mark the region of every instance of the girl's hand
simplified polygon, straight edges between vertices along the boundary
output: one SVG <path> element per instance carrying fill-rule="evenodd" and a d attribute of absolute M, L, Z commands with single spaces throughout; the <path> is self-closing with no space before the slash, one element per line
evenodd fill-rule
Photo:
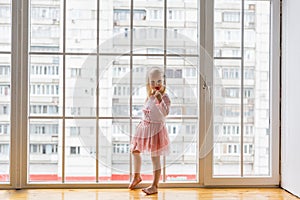
<path fill-rule="evenodd" d="M 152 90 L 151 95 L 155 95 L 155 94 L 157 90 L 153 89 Z"/>
<path fill-rule="evenodd" d="M 154 95 L 157 99 L 160 103 L 162 99 L 162 96 L 160 92 L 160 91 L 157 90 Z"/>

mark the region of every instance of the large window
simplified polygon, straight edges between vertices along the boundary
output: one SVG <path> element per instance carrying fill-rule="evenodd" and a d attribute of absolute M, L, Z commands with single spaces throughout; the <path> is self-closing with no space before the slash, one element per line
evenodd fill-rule
<path fill-rule="evenodd" d="M 71 186 L 86 187 L 93 186 L 97 187 L 122 185 L 126 187 L 133 172 L 133 164 L 130 152 L 130 141 L 140 120 L 146 96 L 145 80 L 148 69 L 154 66 L 160 67 L 165 71 L 167 91 L 171 100 L 171 109 L 166 121 L 171 143 L 170 155 L 162 158 L 161 186 L 252 185 L 278 185 L 279 158 L 278 151 L 279 81 L 278 55 L 279 21 L 279 0 L 121 0 L 50 0 L 46 1 L 34 0 L 14 1 L 0 0 L 0 182 L 9 187 L 60 187 Z M 142 175 L 145 182 L 152 180 L 152 167 L 150 155 L 143 156 Z"/>

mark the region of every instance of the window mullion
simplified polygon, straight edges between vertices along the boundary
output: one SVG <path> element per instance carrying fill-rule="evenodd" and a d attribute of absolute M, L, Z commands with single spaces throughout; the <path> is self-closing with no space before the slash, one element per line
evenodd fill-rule
<path fill-rule="evenodd" d="M 28 0 L 22 1 L 12 1 L 12 13 L 16 13 L 12 15 L 12 40 L 11 75 L 11 148 L 11 163 L 10 167 L 11 177 L 11 184 L 13 188 L 21 188 L 27 183 L 27 152 L 27 141 L 27 104 L 28 78 L 27 74 L 28 70 L 28 27 Z"/>
<path fill-rule="evenodd" d="M 97 3 L 97 21 L 96 19 L 97 25 L 97 49 L 96 68 L 96 90 L 96 150 L 96 160 L 95 158 L 96 164 L 96 181 L 98 184 L 99 180 L 99 71 L 99 59 L 100 37 L 100 0 L 98 0 Z"/>
<path fill-rule="evenodd" d="M 134 0 L 131 0 L 130 3 L 130 52 L 129 56 L 130 62 L 129 60 L 130 81 L 129 83 L 130 87 L 130 94 L 132 94 L 133 88 L 132 86 L 133 82 L 132 75 L 133 77 L 133 71 L 132 73 L 133 67 L 133 14 L 134 4 Z M 131 145 L 132 131 L 133 133 L 132 126 L 132 118 L 133 120 L 132 113 L 132 95 L 130 95 L 129 104 L 129 113 L 130 117 L 129 122 L 129 133 L 130 139 L 129 137 L 129 142 Z M 132 166 L 132 156 L 130 153 L 130 165 L 129 170 L 130 182 L 132 178 L 132 171 L 133 167 Z"/>
<path fill-rule="evenodd" d="M 164 50 L 163 53 L 164 51 L 164 59 L 163 57 L 164 67 L 163 65 L 164 75 L 166 71 L 167 61 L 166 55 L 167 51 L 167 5 L 168 1 L 166 0 L 164 0 L 164 26 L 163 24 L 164 28 L 164 36 L 163 40 L 164 42 L 163 46 Z M 162 172 L 163 182 L 167 181 L 166 180 L 166 158 L 167 157 L 163 156 L 163 168 Z M 166 85 L 166 78 L 164 78 L 164 85 Z"/>
<path fill-rule="evenodd" d="M 62 46 L 63 56 L 62 54 L 63 59 L 62 64 L 63 68 L 62 73 L 63 78 L 62 79 L 63 85 L 63 89 L 62 94 L 63 92 L 62 103 L 62 156 L 62 177 L 62 183 L 66 182 L 65 181 L 65 158 L 66 154 L 65 150 L 66 144 L 65 124 L 65 109 L 66 99 L 65 101 L 66 95 L 66 80 L 65 82 L 66 76 L 66 54 L 65 56 L 66 48 L 66 9 L 66 0 L 64 0 L 63 3 L 63 25 L 63 37 Z"/>
<path fill-rule="evenodd" d="M 241 169 L 241 177 L 243 177 L 244 173 L 244 157 L 243 153 L 244 135 L 244 95 L 243 97 L 244 89 L 244 21 L 245 7 L 244 9 L 245 0 L 242 0 L 241 7 L 241 47 L 241 87 L 241 138 L 240 151 L 241 155 L 240 159 Z"/>

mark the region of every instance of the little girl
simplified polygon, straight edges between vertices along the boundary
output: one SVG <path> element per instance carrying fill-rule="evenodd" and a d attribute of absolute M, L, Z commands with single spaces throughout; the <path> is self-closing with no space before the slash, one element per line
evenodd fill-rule
<path fill-rule="evenodd" d="M 147 91 L 148 96 L 145 102 L 143 112 L 143 116 L 142 120 L 137 127 L 135 136 L 133 138 L 131 144 L 131 151 L 133 156 L 134 166 L 134 176 L 132 181 L 129 186 L 129 189 L 134 189 L 142 180 L 140 172 L 141 168 L 141 158 L 140 153 L 146 152 L 150 152 L 151 156 L 152 163 L 153 169 L 153 176 L 154 178 L 152 184 L 148 187 L 141 190 L 148 195 L 157 193 L 159 180 L 160 179 L 161 171 L 160 156 L 169 154 L 169 145 L 170 143 L 166 126 L 165 125 L 165 117 L 169 114 L 170 100 L 168 96 L 165 92 L 166 89 L 163 83 L 163 71 L 157 67 L 153 67 L 148 71 L 147 76 L 147 81 L 146 85 Z"/>

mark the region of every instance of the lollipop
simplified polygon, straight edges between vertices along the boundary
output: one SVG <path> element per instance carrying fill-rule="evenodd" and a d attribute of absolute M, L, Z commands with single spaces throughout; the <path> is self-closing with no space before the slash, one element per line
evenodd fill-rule
<path fill-rule="evenodd" d="M 156 90 L 160 90 L 160 86 L 156 86 L 155 88 Z"/>

